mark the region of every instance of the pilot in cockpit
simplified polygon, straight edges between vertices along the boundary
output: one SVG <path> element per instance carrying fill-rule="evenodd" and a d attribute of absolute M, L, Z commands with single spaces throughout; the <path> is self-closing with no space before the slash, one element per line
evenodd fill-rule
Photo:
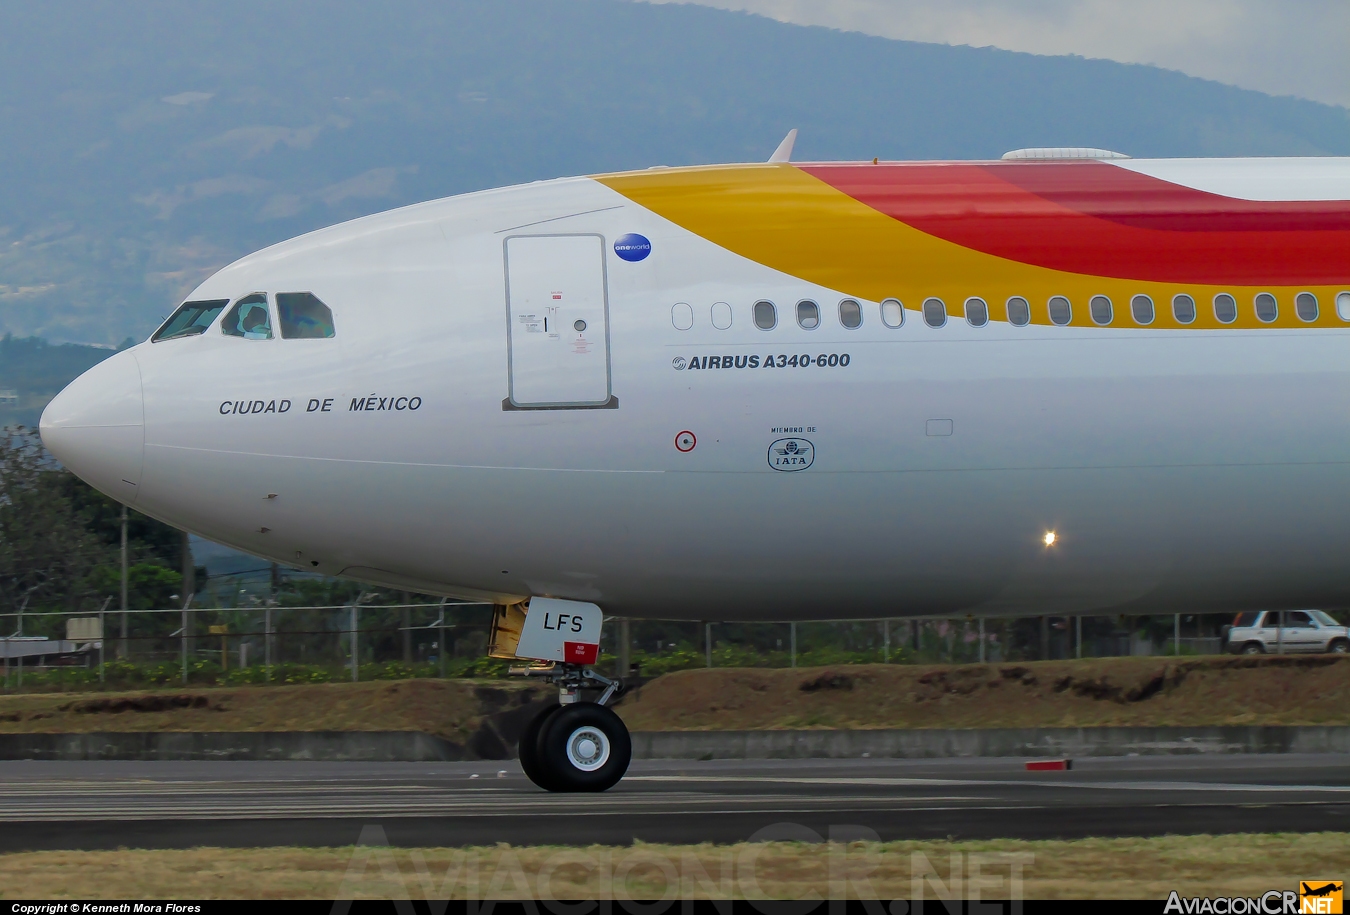
<path fill-rule="evenodd" d="M 258 304 L 248 304 L 240 319 L 239 325 L 243 331 L 243 336 L 247 339 L 270 339 L 271 333 L 266 305 Z"/>

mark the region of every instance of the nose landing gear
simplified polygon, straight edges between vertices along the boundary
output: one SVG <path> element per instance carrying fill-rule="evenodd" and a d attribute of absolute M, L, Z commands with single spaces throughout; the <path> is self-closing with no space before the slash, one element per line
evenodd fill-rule
<path fill-rule="evenodd" d="M 624 776 L 631 759 L 631 742 L 628 730 L 619 716 L 604 704 L 621 690 L 621 684 L 576 665 L 561 664 L 545 668 L 530 667 L 511 671 L 528 676 L 541 676 L 559 685 L 561 704 L 544 710 L 527 725 L 520 739 L 518 755 L 525 774 L 538 786 L 552 792 L 598 792 L 608 790 Z M 602 695 L 595 702 L 579 701 L 580 689 L 603 687 Z"/>

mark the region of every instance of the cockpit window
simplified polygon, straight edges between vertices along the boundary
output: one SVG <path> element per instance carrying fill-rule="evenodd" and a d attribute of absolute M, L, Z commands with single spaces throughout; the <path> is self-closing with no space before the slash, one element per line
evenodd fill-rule
<path fill-rule="evenodd" d="M 151 338 L 152 343 L 179 337 L 198 335 L 204 332 L 220 312 L 228 303 L 228 299 L 187 302 L 182 304 Z"/>
<path fill-rule="evenodd" d="M 282 337 L 288 339 L 333 338 L 335 334 L 332 312 L 319 298 L 308 292 L 297 293 L 277 293 L 276 300 Z"/>
<path fill-rule="evenodd" d="M 242 337 L 246 339 L 271 339 L 273 335 L 271 327 L 266 293 L 254 293 L 239 299 L 222 320 L 222 332 L 227 335 Z"/>

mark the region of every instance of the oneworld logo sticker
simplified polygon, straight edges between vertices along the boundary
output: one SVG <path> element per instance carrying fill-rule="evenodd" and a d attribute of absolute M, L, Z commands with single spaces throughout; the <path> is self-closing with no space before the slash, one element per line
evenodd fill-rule
<path fill-rule="evenodd" d="M 635 262 L 643 260 L 651 253 L 652 247 L 650 240 L 640 234 L 630 233 L 622 236 L 614 242 L 614 250 L 618 257 L 629 262 Z"/>
<path fill-rule="evenodd" d="M 776 440 L 770 445 L 767 456 L 770 467 L 776 471 L 791 472 L 804 470 L 812 465 L 814 458 L 814 448 L 811 442 L 802 438 L 788 438 Z"/>

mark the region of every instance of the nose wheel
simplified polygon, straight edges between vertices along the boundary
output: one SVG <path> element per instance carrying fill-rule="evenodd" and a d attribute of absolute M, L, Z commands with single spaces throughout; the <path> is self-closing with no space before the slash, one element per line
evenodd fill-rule
<path fill-rule="evenodd" d="M 561 685 L 560 694 L 568 702 L 542 710 L 525 728 L 519 742 L 518 758 L 527 777 L 539 787 L 552 792 L 596 792 L 608 790 L 624 776 L 631 760 L 631 739 L 626 726 L 616 713 L 602 704 L 617 691 L 619 684 L 588 670 L 571 671 L 555 668 L 544 672 Z M 577 695 L 582 687 L 606 686 L 600 702 L 577 701 Z"/>

